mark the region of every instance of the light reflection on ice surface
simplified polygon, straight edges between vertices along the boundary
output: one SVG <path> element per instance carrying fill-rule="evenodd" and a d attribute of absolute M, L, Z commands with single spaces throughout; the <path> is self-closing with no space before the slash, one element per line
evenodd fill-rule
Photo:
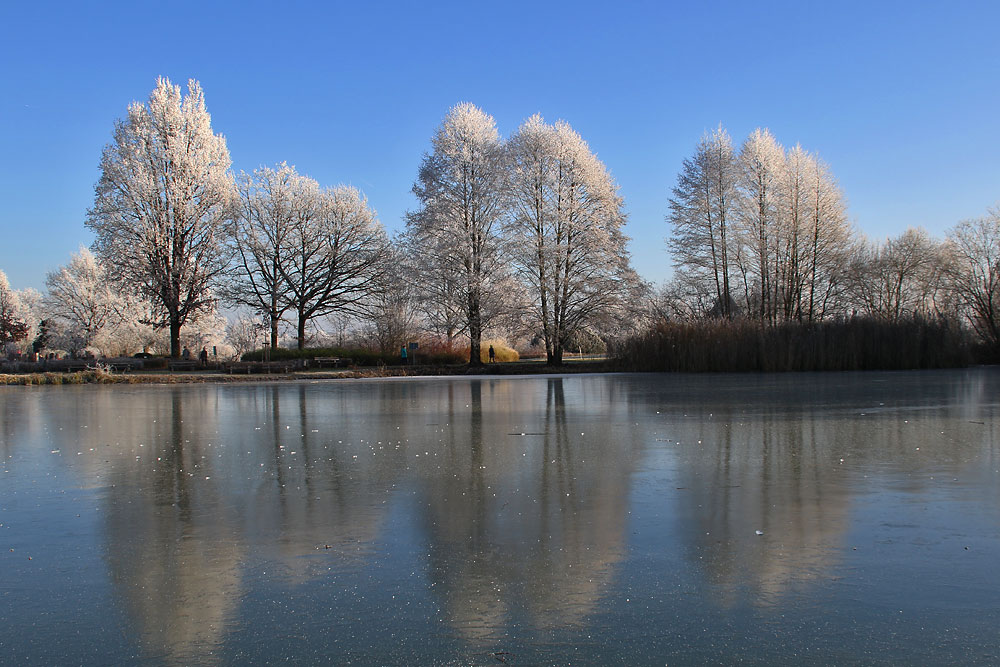
<path fill-rule="evenodd" d="M 995 563 L 1000 552 L 1000 460 L 997 425 L 1000 372 L 990 368 L 951 372 L 757 375 L 626 375 L 152 387 L 0 388 L 0 530 L 4 575 L 0 588 L 0 645 L 11 660 L 32 664 L 136 662 L 197 664 L 277 661 L 518 663 L 705 662 L 995 661 L 1000 658 Z"/>

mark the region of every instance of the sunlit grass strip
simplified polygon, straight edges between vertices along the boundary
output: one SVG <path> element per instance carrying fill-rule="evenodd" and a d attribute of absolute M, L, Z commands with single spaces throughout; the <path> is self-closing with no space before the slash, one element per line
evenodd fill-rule
<path fill-rule="evenodd" d="M 52 385 L 75 384 L 108 384 L 129 381 L 130 376 L 115 375 L 106 371 L 98 369 L 66 373 L 53 372 L 21 374 L 0 374 L 0 384 L 9 385 Z"/>
<path fill-rule="evenodd" d="M 217 383 L 227 383 L 279 379 L 286 376 L 273 375 L 269 376 L 254 375 L 250 376 L 232 376 L 213 374 L 209 375 L 159 374 L 142 375 L 136 374 L 116 374 L 101 370 L 86 370 L 81 372 L 61 373 L 57 372 L 18 374 L 0 374 L 0 385 L 18 385 L 22 386 L 43 385 L 119 384 L 162 384 Z"/>

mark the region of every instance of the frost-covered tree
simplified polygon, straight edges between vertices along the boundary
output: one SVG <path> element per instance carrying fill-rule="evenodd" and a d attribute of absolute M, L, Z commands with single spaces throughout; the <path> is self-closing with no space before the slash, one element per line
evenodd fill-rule
<path fill-rule="evenodd" d="M 171 344 L 168 330 L 162 327 L 152 326 L 151 322 L 157 321 L 156 314 L 157 308 L 142 293 L 119 293 L 124 305 L 120 313 L 120 324 L 106 335 L 101 337 L 100 349 L 110 356 L 127 356 L 139 351 L 158 354 L 169 353 Z"/>
<path fill-rule="evenodd" d="M 233 359 L 239 359 L 244 354 L 258 348 L 263 337 L 268 333 L 269 323 L 264 323 L 258 318 L 250 316 L 244 314 L 226 324 L 225 341 L 233 351 Z"/>
<path fill-rule="evenodd" d="M 180 356 L 180 332 L 185 323 L 215 306 L 210 286 L 226 265 L 223 240 L 224 223 L 232 217 L 234 188 L 226 139 L 213 133 L 200 84 L 191 79 L 186 96 L 166 78 L 159 78 L 147 104 L 136 102 L 129 106 L 127 117 L 116 123 L 112 142 L 103 150 L 94 206 L 88 213 L 87 224 L 96 235 L 94 247 L 103 263 L 123 282 L 140 288 L 155 307 L 153 323 L 169 329 L 171 356 Z"/>
<path fill-rule="evenodd" d="M 106 336 L 120 325 L 122 317 L 124 304 L 114 288 L 110 277 L 104 267 L 88 249 L 82 247 L 71 258 L 68 264 L 47 275 L 46 282 L 47 293 L 43 300 L 46 314 L 58 321 L 60 336 L 67 350 L 76 353 L 95 344 L 102 335 Z"/>
<path fill-rule="evenodd" d="M 27 312 L 17 292 L 11 288 L 6 274 L 0 269 L 0 353 L 11 343 L 17 343 L 27 339 L 31 330 L 31 325 L 26 316 Z"/>
<path fill-rule="evenodd" d="M 228 302 L 251 308 L 268 319 L 272 349 L 277 347 L 279 323 L 291 304 L 284 296 L 283 273 L 287 271 L 291 253 L 290 236 L 298 221 L 307 224 L 319 215 L 308 207 L 316 207 L 318 199 L 315 190 L 315 183 L 298 175 L 294 168 L 283 163 L 273 168 L 256 169 L 252 175 L 242 174 L 239 180 L 239 213 L 231 226 L 230 241 L 233 247 L 234 266 L 223 294 Z"/>
<path fill-rule="evenodd" d="M 650 317 L 655 321 L 691 322 L 705 318 L 711 310 L 711 304 L 704 302 L 704 292 L 699 289 L 695 289 L 683 279 L 683 275 L 675 274 L 670 280 L 666 281 L 651 291 L 648 308 Z"/>
<path fill-rule="evenodd" d="M 42 294 L 38 290 L 29 287 L 14 292 L 20 305 L 21 319 L 29 326 L 26 338 L 17 345 L 17 349 L 22 353 L 30 353 L 39 335 L 44 335 L 42 320 L 45 319 Z"/>
<path fill-rule="evenodd" d="M 916 314 L 940 314 L 940 293 L 943 288 L 942 276 L 945 265 L 941 245 L 929 236 L 925 230 L 909 228 L 901 235 L 881 243 L 863 242 L 857 245 L 850 264 L 850 285 L 852 297 L 859 308 L 868 315 L 895 322 L 903 317 Z"/>
<path fill-rule="evenodd" d="M 470 365 L 482 364 L 480 350 L 484 327 L 484 300 L 491 296 L 491 282 L 500 278 L 503 268 L 500 252 L 499 224 L 505 210 L 504 150 L 493 118 L 472 104 L 462 103 L 452 108 L 432 138 L 432 151 L 424 156 L 413 191 L 420 203 L 419 210 L 408 215 L 408 232 L 423 254 L 420 265 L 426 273 L 425 284 L 457 278 L 463 306 L 463 323 L 471 342 Z"/>
<path fill-rule="evenodd" d="M 197 319 L 191 320 L 182 335 L 182 344 L 189 349 L 193 357 L 197 357 L 199 352 L 204 348 L 212 361 L 218 354 L 225 358 L 229 356 L 231 352 L 226 340 L 226 336 L 228 321 L 223 315 L 216 311 L 200 313 Z"/>
<path fill-rule="evenodd" d="M 676 287 L 686 294 L 687 307 L 700 311 L 705 300 L 711 300 L 710 314 L 731 318 L 739 312 L 769 323 L 788 320 L 813 321 L 844 310 L 847 280 L 845 272 L 855 236 L 847 220 L 844 198 L 827 165 L 798 145 L 786 152 L 767 130 L 754 130 L 735 155 L 728 135 L 721 128 L 703 139 L 693 157 L 685 161 L 670 206 L 671 235 L 668 240 L 676 270 Z"/>
<path fill-rule="evenodd" d="M 746 313 L 756 315 L 759 319 L 773 321 L 775 310 L 773 295 L 774 270 L 777 263 L 778 234 L 780 227 L 782 185 L 785 163 L 784 150 L 768 130 L 757 128 L 742 144 L 737 160 L 739 170 L 737 219 L 740 235 L 740 244 L 744 249 L 738 256 L 739 269 L 742 276 L 743 300 Z"/>
<path fill-rule="evenodd" d="M 527 286 L 534 320 L 542 330 L 548 364 L 561 364 L 565 347 L 588 327 L 607 324 L 627 300 L 630 272 L 627 240 L 622 231 L 625 219 L 617 187 L 607 170 L 577 133 L 564 121 L 549 126 L 539 115 L 528 119 L 509 141 L 511 202 L 512 207 L 505 233 L 511 256 L 522 280 Z"/>
<path fill-rule="evenodd" d="M 973 327 L 984 341 L 993 346 L 1000 346 L 1000 209 L 991 209 L 986 217 L 961 222 L 948 232 L 947 237 L 951 259 L 949 270 L 950 281 L 958 301 L 963 305 Z"/>
<path fill-rule="evenodd" d="M 307 325 L 315 319 L 339 312 L 351 315 L 364 315 L 391 259 L 389 244 L 384 229 L 365 198 L 356 188 L 344 186 L 321 190 L 315 181 L 305 179 L 297 190 L 295 214 L 285 240 L 287 261 L 279 265 L 284 300 L 288 310 L 295 315 L 297 343 L 299 350 L 305 347 Z"/>
<path fill-rule="evenodd" d="M 782 184 L 782 204 L 778 227 L 777 257 L 775 266 L 774 301 L 777 308 L 777 318 L 783 320 L 801 319 L 801 307 L 804 283 L 804 269 L 807 265 L 805 249 L 807 241 L 807 226 L 812 157 L 801 145 L 797 144 L 787 152 Z"/>
<path fill-rule="evenodd" d="M 379 284 L 372 294 L 371 305 L 365 318 L 362 332 L 371 345 L 383 353 L 397 353 L 402 346 L 413 340 L 418 329 L 418 312 L 413 286 L 409 279 L 409 267 L 403 253 L 403 246 L 394 243 L 390 260 Z"/>
<path fill-rule="evenodd" d="M 668 246 L 673 256 L 675 269 L 686 274 L 689 281 L 698 284 L 705 292 L 714 295 L 716 314 L 730 319 L 735 313 L 731 281 L 738 249 L 737 236 L 734 229 L 737 206 L 737 183 L 739 174 L 731 138 L 721 126 L 710 134 L 705 134 L 691 158 L 685 159 L 670 201 L 670 212 L 666 218 L 671 228 Z"/>
<path fill-rule="evenodd" d="M 428 244 L 437 240 L 424 235 L 418 235 L 411 226 L 400 240 L 401 246 L 405 249 L 406 277 L 420 317 L 422 327 L 433 335 L 442 337 L 448 349 L 452 348 L 458 338 L 467 332 L 466 306 L 467 298 L 464 288 L 464 275 L 460 264 L 442 260 L 448 253 L 442 248 L 429 249 Z"/>
<path fill-rule="evenodd" d="M 809 157 L 806 233 L 802 283 L 804 292 L 799 310 L 799 318 L 810 322 L 823 318 L 846 290 L 847 270 L 850 254 L 855 242 L 853 232 L 848 222 L 844 197 L 828 166 L 814 155 Z"/>

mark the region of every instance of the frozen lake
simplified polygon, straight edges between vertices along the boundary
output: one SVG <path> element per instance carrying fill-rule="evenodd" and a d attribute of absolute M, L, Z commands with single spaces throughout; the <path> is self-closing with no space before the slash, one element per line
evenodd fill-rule
<path fill-rule="evenodd" d="M 605 375 L 556 377 L 412 379 L 235 385 L 0 387 L 0 662 L 7 664 L 219 664 L 272 663 L 448 664 L 883 663 L 994 663 L 1000 658 L 1000 368 L 967 371 L 764 375 Z"/>

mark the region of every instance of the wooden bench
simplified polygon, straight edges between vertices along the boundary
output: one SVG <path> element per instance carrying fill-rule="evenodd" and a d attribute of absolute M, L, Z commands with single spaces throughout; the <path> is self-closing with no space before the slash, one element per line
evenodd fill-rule
<path fill-rule="evenodd" d="M 181 370 L 196 370 L 200 365 L 199 361 L 185 360 L 170 360 L 168 363 L 168 367 L 170 371 Z"/>
<path fill-rule="evenodd" d="M 70 373 L 86 371 L 93 365 L 93 361 L 89 362 L 85 361 L 81 362 L 72 361 L 74 362 L 65 362 L 61 363 L 57 362 L 51 364 L 51 370 L 58 372 L 63 372 Z"/>
<path fill-rule="evenodd" d="M 339 367 L 346 364 L 347 360 L 339 357 L 315 357 L 312 361 L 319 367 L 321 368 L 327 365 L 334 367 Z"/>
<path fill-rule="evenodd" d="M 246 374 L 279 373 L 286 374 L 292 371 L 300 365 L 300 361 L 295 360 L 287 361 L 263 362 L 229 362 L 221 364 L 221 370 L 228 374 Z"/>

